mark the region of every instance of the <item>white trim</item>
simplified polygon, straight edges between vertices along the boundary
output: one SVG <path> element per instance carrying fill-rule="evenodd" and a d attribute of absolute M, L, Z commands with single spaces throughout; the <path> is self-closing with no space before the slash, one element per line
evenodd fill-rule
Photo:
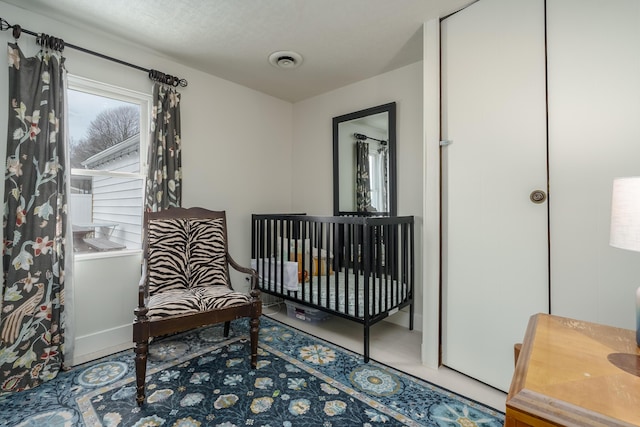
<path fill-rule="evenodd" d="M 90 79 L 72 74 L 68 74 L 69 89 L 78 90 L 96 95 L 109 97 L 109 98 L 121 100 L 133 103 L 140 104 L 140 100 L 144 100 L 147 102 L 152 103 L 152 95 L 142 92 L 120 87 L 99 81 Z M 113 97 L 114 93 L 118 95 L 118 97 Z"/>
<path fill-rule="evenodd" d="M 71 168 L 71 174 L 78 177 L 83 176 L 106 176 L 120 178 L 146 179 L 146 177 L 141 177 L 140 173 L 121 172 L 117 171 L 99 170 L 86 169 L 76 168 Z"/>
<path fill-rule="evenodd" d="M 123 249 L 115 251 L 93 252 L 80 252 L 74 253 L 74 261 L 79 262 L 86 261 L 90 261 L 95 259 L 99 259 L 121 257 L 138 255 L 142 253 L 142 249 Z"/>
<path fill-rule="evenodd" d="M 74 366 L 104 357 L 133 347 L 133 329 L 132 324 L 126 324 L 118 327 L 75 338 L 75 351 L 72 363 Z"/>
<path fill-rule="evenodd" d="M 434 19 L 424 23 L 423 36 L 423 47 L 424 67 L 423 71 L 424 147 L 424 161 L 423 165 L 424 181 L 424 195 L 423 216 L 424 220 L 423 243 L 423 305 L 422 363 L 431 368 L 438 368 L 440 361 L 440 281 L 440 126 L 440 19 Z"/>
<path fill-rule="evenodd" d="M 396 313 L 384 319 L 385 322 L 391 323 L 400 326 L 404 328 L 408 328 L 410 323 L 410 315 L 408 309 L 409 308 L 405 308 L 396 312 Z M 414 330 L 418 331 L 422 331 L 423 321 L 423 317 L 421 314 L 414 312 Z"/>

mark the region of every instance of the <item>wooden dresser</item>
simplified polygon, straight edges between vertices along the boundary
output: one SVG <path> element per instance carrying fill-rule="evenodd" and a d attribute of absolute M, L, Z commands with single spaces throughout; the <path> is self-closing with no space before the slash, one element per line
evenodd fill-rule
<path fill-rule="evenodd" d="M 640 426 L 640 352 L 635 341 L 635 331 L 611 327 L 545 314 L 536 314 L 530 319 L 506 403 L 505 427 L 550 426 Z"/>

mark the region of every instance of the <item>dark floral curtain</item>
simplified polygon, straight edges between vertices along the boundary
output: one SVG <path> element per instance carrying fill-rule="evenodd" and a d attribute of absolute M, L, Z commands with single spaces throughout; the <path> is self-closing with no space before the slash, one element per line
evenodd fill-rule
<path fill-rule="evenodd" d="M 371 205 L 371 190 L 369 164 L 369 144 L 359 139 L 356 144 L 356 207 L 358 212 L 364 212 L 368 211 Z"/>
<path fill-rule="evenodd" d="M 164 210 L 170 207 L 180 207 L 182 192 L 180 110 L 180 95 L 175 89 L 155 82 L 153 90 L 153 103 L 151 130 L 148 161 L 149 167 L 146 189 L 146 210 L 153 212 Z"/>
<path fill-rule="evenodd" d="M 0 316 L 0 390 L 5 391 L 17 391 L 32 388 L 55 377 L 62 367 L 65 350 L 65 316 L 65 239 L 67 223 L 67 194 L 65 190 L 65 81 L 64 60 L 59 52 L 41 50 L 35 57 L 25 58 L 16 43 L 8 45 L 9 65 L 9 115 L 5 178 L 3 240 L 3 280 Z"/>

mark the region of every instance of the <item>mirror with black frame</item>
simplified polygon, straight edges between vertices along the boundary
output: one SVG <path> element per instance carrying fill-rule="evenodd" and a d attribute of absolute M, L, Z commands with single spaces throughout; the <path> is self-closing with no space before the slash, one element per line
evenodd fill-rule
<path fill-rule="evenodd" d="M 343 115 L 333 118 L 333 154 L 334 216 L 397 216 L 396 171 L 396 104 L 393 102 Z"/>

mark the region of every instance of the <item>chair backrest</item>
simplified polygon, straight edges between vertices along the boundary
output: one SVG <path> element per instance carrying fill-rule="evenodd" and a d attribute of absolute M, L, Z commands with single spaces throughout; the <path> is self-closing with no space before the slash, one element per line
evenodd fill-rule
<path fill-rule="evenodd" d="M 147 262 L 147 275 L 148 291 L 150 295 L 172 289 L 182 289 L 192 287 L 219 285 L 231 287 L 227 259 L 228 246 L 227 241 L 226 216 L 225 211 L 212 211 L 201 208 L 172 208 L 161 212 L 146 212 L 144 220 L 145 230 L 145 255 Z"/>

